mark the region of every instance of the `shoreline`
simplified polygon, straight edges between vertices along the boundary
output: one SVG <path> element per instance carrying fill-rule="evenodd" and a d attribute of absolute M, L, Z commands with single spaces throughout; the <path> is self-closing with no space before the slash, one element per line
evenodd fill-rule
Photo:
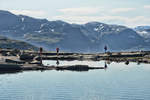
<path fill-rule="evenodd" d="M 41 61 L 39 60 L 60 60 L 71 61 L 76 60 L 83 61 L 87 60 L 94 61 L 99 61 L 104 60 L 114 62 L 124 62 L 127 64 L 130 62 L 145 63 L 150 64 L 150 51 L 143 51 L 125 52 L 112 52 L 102 53 L 92 54 L 74 53 L 59 53 L 59 55 L 56 54 L 58 53 L 50 52 L 43 52 L 40 57 L 39 54 L 39 52 L 33 51 L 25 51 L 9 49 L 1 49 L 0 52 L 0 71 L 7 70 L 5 71 L 20 70 L 24 71 L 27 70 L 62 70 L 81 71 L 87 71 L 93 69 L 105 69 L 105 67 L 99 67 L 97 68 L 92 66 L 84 65 L 80 65 L 62 66 L 44 66 L 40 64 Z M 20 66 L 20 67 L 17 66 L 21 65 Z M 16 67 L 16 68 L 14 67 L 15 65 Z"/>

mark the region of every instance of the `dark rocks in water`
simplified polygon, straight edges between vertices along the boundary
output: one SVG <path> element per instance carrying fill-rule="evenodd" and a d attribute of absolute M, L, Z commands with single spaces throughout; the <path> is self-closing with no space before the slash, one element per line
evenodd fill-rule
<path fill-rule="evenodd" d="M 125 64 L 128 65 L 129 63 L 129 61 L 126 61 Z"/>
<path fill-rule="evenodd" d="M 4 64 L 0 64 L 0 71 L 6 70 L 8 71 L 11 70 L 9 71 L 17 70 L 21 70 L 21 68 L 22 70 L 21 65 L 17 64 L 13 64 L 3 63 Z"/>
<path fill-rule="evenodd" d="M 25 64 L 25 61 L 21 61 L 9 59 L 5 59 L 5 62 L 8 63 L 21 64 Z"/>
<path fill-rule="evenodd" d="M 20 56 L 20 60 L 31 61 L 33 60 L 35 56 L 30 54 L 23 54 L 21 55 Z"/>
<path fill-rule="evenodd" d="M 10 53 L 11 56 L 16 56 L 21 53 L 19 49 L 13 49 Z"/>
<path fill-rule="evenodd" d="M 90 59 L 94 61 L 99 61 L 100 56 L 94 56 Z"/>
<path fill-rule="evenodd" d="M 50 68 L 41 66 L 34 64 L 31 65 L 33 66 L 28 65 L 30 66 L 26 66 L 22 67 L 22 68 L 23 71 L 32 70 L 30 71 L 35 70 L 52 70 Z"/>
<path fill-rule="evenodd" d="M 6 70 L 0 70 L 0 74 L 16 74 L 22 72 L 21 70 L 10 70 L 12 71 L 8 70 L 10 71 Z"/>
<path fill-rule="evenodd" d="M 2 50 L 1 48 L 0 52 L 2 55 L 3 56 L 18 56 L 16 55 L 20 54 L 20 50 L 16 49 L 11 49 L 3 50 L 5 49 Z"/>
<path fill-rule="evenodd" d="M 62 57 L 58 56 L 60 57 L 54 56 L 56 57 L 42 57 L 42 60 L 65 60 L 70 61 L 79 59 L 79 57 L 73 56 L 60 56 Z M 39 57 L 37 57 L 36 60 L 40 61 L 41 58 Z"/>
<path fill-rule="evenodd" d="M 48 56 L 46 55 L 56 56 L 57 54 L 58 53 L 47 52 L 43 52 L 42 55 Z M 67 56 L 76 54 L 80 54 L 78 53 L 66 53 L 68 52 L 62 53 L 60 51 L 59 55 Z"/>
<path fill-rule="evenodd" d="M 74 65 L 70 66 L 62 66 L 56 67 L 56 70 L 65 70 L 78 71 L 88 71 L 90 69 L 104 69 L 104 67 L 90 67 L 87 65 Z"/>
<path fill-rule="evenodd" d="M 112 55 L 108 57 L 142 57 L 146 55 L 140 54 L 127 54 L 125 55 Z"/>

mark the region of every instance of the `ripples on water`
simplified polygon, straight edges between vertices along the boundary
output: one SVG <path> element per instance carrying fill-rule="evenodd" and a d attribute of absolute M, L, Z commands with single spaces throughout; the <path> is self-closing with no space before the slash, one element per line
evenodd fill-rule
<path fill-rule="evenodd" d="M 82 72 L 60 71 L 54 71 L 56 70 L 42 72 L 38 71 L 25 72 L 14 74 L 1 74 L 0 77 L 0 100 L 150 100 L 150 66 L 147 64 L 142 64 L 138 65 L 135 63 L 131 63 L 128 65 L 123 64 L 125 63 L 110 63 L 112 64 L 107 64 L 108 68 L 106 70 L 102 69 L 96 70 L 91 70 L 87 72 Z M 104 66 L 105 62 L 104 61 L 96 62 L 91 62 L 91 64 L 88 60 L 88 62 L 80 62 L 79 64 L 83 63 L 86 64 L 97 67 L 100 66 Z M 57 62 L 55 61 L 50 63 L 50 64 L 55 63 Z M 66 63 L 60 62 L 60 64 L 64 64 Z"/>

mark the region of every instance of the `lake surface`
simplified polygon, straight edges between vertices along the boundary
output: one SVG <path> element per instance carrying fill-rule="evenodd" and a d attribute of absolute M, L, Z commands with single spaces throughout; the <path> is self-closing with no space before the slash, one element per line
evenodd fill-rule
<path fill-rule="evenodd" d="M 117 63 L 111 62 L 113 63 L 107 64 L 107 69 L 90 70 L 85 72 L 65 71 L 59 71 L 51 70 L 42 72 L 40 71 L 31 71 L 13 74 L 0 74 L 0 100 L 150 100 L 150 65 L 148 64 L 142 64 L 138 65 L 137 63 L 131 63 L 128 65 L 123 64 L 125 63 Z M 95 62 L 85 61 L 84 62 L 74 61 L 76 65 L 77 64 L 86 64 L 97 67 L 99 66 L 101 67 L 105 65 L 104 61 Z M 56 64 L 56 61 L 52 61 L 48 63 L 47 61 L 43 62 L 46 64 Z M 64 65 L 68 62 L 59 61 L 59 65 Z M 70 61 L 69 64 L 71 64 Z M 73 61 L 72 64 L 74 64 Z"/>

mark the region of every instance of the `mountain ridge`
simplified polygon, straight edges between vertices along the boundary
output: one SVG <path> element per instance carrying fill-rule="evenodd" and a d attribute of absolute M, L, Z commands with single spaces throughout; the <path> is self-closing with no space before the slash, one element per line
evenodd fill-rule
<path fill-rule="evenodd" d="M 145 50 L 149 49 L 149 42 L 146 42 L 144 37 L 141 35 L 134 29 L 129 28 L 125 26 L 119 25 L 111 25 L 103 23 L 97 22 L 91 22 L 84 24 L 70 24 L 66 22 L 58 20 L 59 21 L 49 21 L 46 19 L 37 19 L 32 17 L 21 15 L 16 15 L 9 12 L 9 15 L 7 11 L 6 15 L 1 13 L 0 12 L 0 35 L 5 36 L 12 39 L 21 40 L 32 44 L 39 47 L 40 46 L 47 50 L 53 50 L 57 47 L 61 48 L 61 50 L 68 52 L 99 52 L 103 51 L 103 47 L 106 45 L 108 46 L 109 50 L 113 51 L 126 50 L 132 50 L 132 48 L 144 49 Z M 2 20 L 6 23 L 1 23 L 1 19 Z M 6 17 L 1 18 L 1 16 L 5 16 Z"/>

